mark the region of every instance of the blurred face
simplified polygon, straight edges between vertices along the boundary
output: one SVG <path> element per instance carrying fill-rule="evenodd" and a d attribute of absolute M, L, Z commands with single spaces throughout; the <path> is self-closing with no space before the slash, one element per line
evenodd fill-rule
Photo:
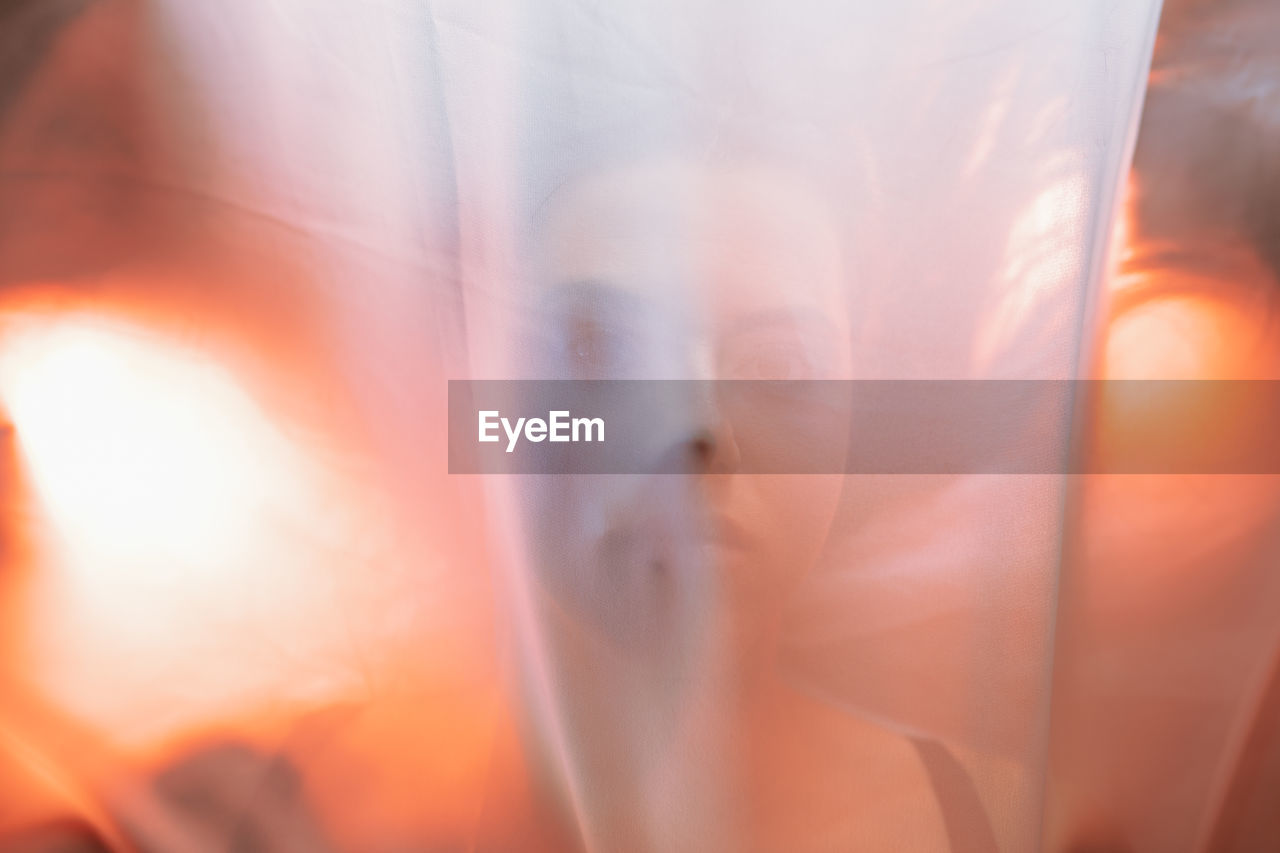
<path fill-rule="evenodd" d="M 676 380 L 647 386 L 596 385 L 583 392 L 583 407 L 624 433 L 625 475 L 562 475 L 525 478 L 524 502 L 538 580 L 569 618 L 633 653 L 686 647 L 690 637 L 729 634 L 751 643 L 768 634 L 795 584 L 816 559 L 825 541 L 840 491 L 839 467 L 847 437 L 842 407 L 828 388 L 710 380 L 805 380 L 843 377 L 850 359 L 841 252 L 832 221 L 815 199 L 784 174 L 746 167 L 713 169 L 668 162 L 652 162 L 603 173 L 564 189 L 545 207 L 536 235 L 526 357 L 538 376 L 559 378 Z"/>

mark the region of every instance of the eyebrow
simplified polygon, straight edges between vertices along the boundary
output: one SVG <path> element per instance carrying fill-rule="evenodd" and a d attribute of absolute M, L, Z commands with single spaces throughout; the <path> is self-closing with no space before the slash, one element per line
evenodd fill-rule
<path fill-rule="evenodd" d="M 617 287 L 601 279 L 589 278 L 572 280 L 556 285 L 540 302 L 540 308 L 557 313 L 579 307 L 595 310 L 600 309 L 609 316 L 628 317 L 631 313 L 650 310 L 653 304 L 641 295 Z M 811 309 L 769 309 L 755 312 L 734 319 L 725 330 L 735 336 L 781 328 L 798 330 L 807 337 L 817 335 L 833 339 L 839 336 L 839 329 L 826 315 Z"/>
<path fill-rule="evenodd" d="M 752 313 L 736 319 L 728 325 L 728 331 L 733 334 L 748 334 L 755 331 L 779 328 L 796 328 L 808 333 L 823 334 L 833 338 L 838 336 L 838 328 L 829 318 L 819 312 L 807 309 L 792 310 L 786 309 L 770 309 Z"/>
<path fill-rule="evenodd" d="M 640 295 L 621 289 L 601 279 L 577 279 L 554 285 L 551 291 L 539 301 L 539 307 L 559 313 L 572 308 L 586 308 L 597 310 L 602 308 L 610 314 L 624 314 L 630 311 L 646 310 L 649 306 L 649 301 Z"/>

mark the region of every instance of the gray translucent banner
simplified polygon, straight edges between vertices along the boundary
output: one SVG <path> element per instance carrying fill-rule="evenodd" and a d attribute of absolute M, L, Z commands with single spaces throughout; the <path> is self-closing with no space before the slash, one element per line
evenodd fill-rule
<path fill-rule="evenodd" d="M 669 473 L 816 474 L 1280 474 L 1280 381 L 1085 381 L 979 380 L 871 381 L 462 380 L 449 382 L 449 472 L 457 474 L 642 474 Z"/>

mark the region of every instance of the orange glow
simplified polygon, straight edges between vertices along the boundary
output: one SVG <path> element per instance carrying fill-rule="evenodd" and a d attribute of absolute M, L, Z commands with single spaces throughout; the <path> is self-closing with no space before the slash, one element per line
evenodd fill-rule
<path fill-rule="evenodd" d="M 139 332 L 82 316 L 42 328 L 28 328 L 7 343 L 0 360 L 0 383 L 33 484 L 52 521 L 70 544 L 110 559 L 152 556 L 170 557 L 192 566 L 210 566 L 229 558 L 243 541 L 268 469 L 262 463 L 275 439 L 262 415 L 226 374 L 209 362 Z"/>
<path fill-rule="evenodd" d="M 248 391 L 255 377 L 230 369 L 217 348 L 178 337 L 175 323 L 148 322 L 107 308 L 36 305 L 11 306 L 0 321 L 0 399 L 12 422 L 15 448 L 24 481 L 24 529 L 32 540 L 24 584 L 11 588 L 17 621 L 11 626 L 15 673 L 34 694 L 124 747 L 142 746 L 212 724 L 345 695 L 376 677 L 364 660 L 365 649 L 389 649 L 417 634 L 421 601 L 385 512 L 385 497 L 364 466 L 316 427 L 305 432 Z M 357 608 L 380 618 L 356 620 L 343 607 Z M 375 584 L 364 569 L 372 563 L 382 567 Z"/>

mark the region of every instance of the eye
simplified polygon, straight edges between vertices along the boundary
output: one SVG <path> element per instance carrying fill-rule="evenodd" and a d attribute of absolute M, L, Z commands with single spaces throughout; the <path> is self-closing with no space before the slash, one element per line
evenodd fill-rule
<path fill-rule="evenodd" d="M 617 325 L 586 317 L 572 317 L 565 324 L 561 349 L 564 364 L 573 377 L 599 377 L 618 376 L 628 368 L 633 360 L 633 342 L 630 335 Z"/>
<path fill-rule="evenodd" d="M 758 341 L 727 358 L 724 372 L 725 378 L 749 380 L 796 380 L 814 378 L 816 371 L 804 348 L 796 342 Z"/>
<path fill-rule="evenodd" d="M 538 368 L 540 374 L 563 379 L 599 379 L 630 378 L 637 373 L 639 366 L 652 351 L 653 309 L 642 297 L 606 282 L 592 279 L 551 286 L 537 314 Z"/>

